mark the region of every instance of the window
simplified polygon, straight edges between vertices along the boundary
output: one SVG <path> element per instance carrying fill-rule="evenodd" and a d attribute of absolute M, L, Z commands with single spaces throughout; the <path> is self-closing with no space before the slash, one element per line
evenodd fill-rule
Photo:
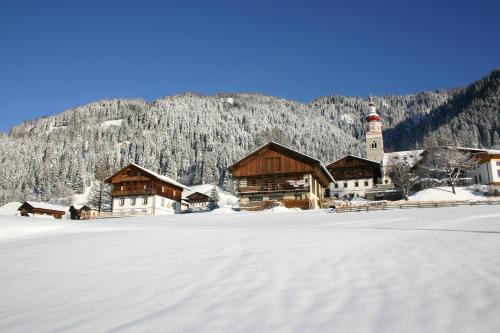
<path fill-rule="evenodd" d="M 479 177 L 479 183 L 482 183 L 482 178 L 480 173 L 478 177 Z"/>
<path fill-rule="evenodd" d="M 148 197 L 143 197 L 143 205 L 147 205 L 148 203 Z"/>
<path fill-rule="evenodd" d="M 270 195 L 269 198 L 269 200 L 279 201 L 283 200 L 283 195 Z"/>
<path fill-rule="evenodd" d="M 132 207 L 134 205 L 136 205 L 136 198 L 135 197 L 131 199 L 131 203 Z"/>
<path fill-rule="evenodd" d="M 249 198 L 250 203 L 251 202 L 255 202 L 262 201 L 263 199 L 263 197 L 261 196 L 253 196 Z"/>
<path fill-rule="evenodd" d="M 161 192 L 164 193 L 165 189 L 163 185 L 161 188 Z"/>
<path fill-rule="evenodd" d="M 335 183 L 334 186 L 334 188 L 338 188 L 338 183 Z"/>
<path fill-rule="evenodd" d="M 371 144 L 371 148 L 374 149 L 378 148 L 377 147 L 377 144 L 374 140 Z"/>
<path fill-rule="evenodd" d="M 357 181 L 355 181 L 354 185 L 355 187 L 359 187 L 359 182 Z"/>
<path fill-rule="evenodd" d="M 295 194 L 294 197 L 295 195 L 295 200 L 302 200 L 303 198 L 302 194 Z"/>
<path fill-rule="evenodd" d="M 123 191 L 124 189 L 124 187 L 122 185 L 120 188 L 120 191 Z"/>
<path fill-rule="evenodd" d="M 364 186 L 367 187 L 369 186 L 369 182 L 368 181 L 364 181 Z"/>
<path fill-rule="evenodd" d="M 496 166 L 499 167 L 500 165 L 500 161 L 496 161 Z"/>
<path fill-rule="evenodd" d="M 120 199 L 119 201 L 119 205 L 122 206 L 124 206 L 125 202 L 125 199 Z"/>
<path fill-rule="evenodd" d="M 165 205 L 165 200 L 163 197 L 161 200 L 161 206 L 164 207 Z"/>
<path fill-rule="evenodd" d="M 500 170 L 497 170 L 497 174 L 500 178 Z"/>
<path fill-rule="evenodd" d="M 344 188 L 347 188 L 348 186 L 348 182 L 344 182 L 343 185 Z"/>
<path fill-rule="evenodd" d="M 174 189 L 173 193 L 173 196 L 176 196 L 176 191 Z"/>

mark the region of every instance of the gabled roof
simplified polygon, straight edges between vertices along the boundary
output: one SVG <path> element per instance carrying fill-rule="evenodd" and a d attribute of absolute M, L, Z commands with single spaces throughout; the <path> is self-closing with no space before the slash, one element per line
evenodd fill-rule
<path fill-rule="evenodd" d="M 210 198 L 210 195 L 205 194 L 200 192 L 194 191 L 196 192 L 192 192 L 188 194 L 185 198 L 188 198 L 192 196 L 193 195 L 197 194 L 202 196 L 203 197 Z"/>
<path fill-rule="evenodd" d="M 81 210 L 81 209 L 86 207 L 90 209 L 91 209 L 88 205 L 80 204 L 74 204 L 70 206 L 70 210 L 72 207 L 77 210 Z"/>
<path fill-rule="evenodd" d="M 354 155 L 346 155 L 326 165 L 327 168 L 331 166 L 333 164 L 344 159 L 349 157 L 366 162 L 374 165 L 380 167 L 380 163 L 364 158 Z"/>
<path fill-rule="evenodd" d="M 28 205 L 34 208 L 49 210 L 54 211 L 66 212 L 68 209 L 68 207 L 61 206 L 45 203 L 41 202 L 25 201 L 18 210 L 25 205 Z"/>
<path fill-rule="evenodd" d="M 134 163 L 131 163 L 126 166 L 105 180 L 106 182 L 110 182 L 112 178 L 119 174 L 122 170 L 132 166 L 139 169 L 145 173 L 156 179 L 167 183 L 183 189 L 189 190 L 189 187 L 186 186 L 176 181 L 169 177 L 161 175 L 151 170 L 145 168 Z"/>
<path fill-rule="evenodd" d="M 273 141 L 271 141 L 253 151 L 237 161 L 227 168 L 231 171 L 240 164 L 246 160 L 257 155 L 260 152 L 266 148 L 271 148 L 271 149 L 280 151 L 287 155 L 290 155 L 298 159 L 310 164 L 319 166 L 320 168 L 331 182 L 335 182 L 333 177 L 326 168 L 321 161 L 308 155 L 301 153 L 296 150 L 287 147 Z"/>

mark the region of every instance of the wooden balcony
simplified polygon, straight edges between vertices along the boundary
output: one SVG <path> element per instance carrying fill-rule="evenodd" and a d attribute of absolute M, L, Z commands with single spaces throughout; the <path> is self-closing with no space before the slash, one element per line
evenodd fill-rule
<path fill-rule="evenodd" d="M 290 192 L 301 191 L 299 192 L 309 191 L 309 185 L 291 185 L 290 183 L 282 182 L 276 183 L 264 183 L 253 185 L 248 185 L 243 187 L 239 186 L 239 193 L 249 193 L 256 192 L 254 193 L 263 192 Z"/>
<path fill-rule="evenodd" d="M 112 197 L 125 196 L 141 196 L 152 195 L 154 194 L 154 190 L 150 188 L 148 189 L 126 189 L 120 190 L 119 188 L 116 190 L 112 191 L 111 195 Z"/>

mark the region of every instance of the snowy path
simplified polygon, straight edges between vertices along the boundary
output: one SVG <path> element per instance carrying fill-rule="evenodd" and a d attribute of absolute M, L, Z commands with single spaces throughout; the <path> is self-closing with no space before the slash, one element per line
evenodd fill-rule
<path fill-rule="evenodd" d="M 334 214 L 316 211 L 292 213 L 198 214 L 153 218 L 134 218 L 81 222 L 36 220 L 17 217 L 0 217 L 0 332 L 340 332 L 500 332 L 500 208 L 487 206 Z"/>

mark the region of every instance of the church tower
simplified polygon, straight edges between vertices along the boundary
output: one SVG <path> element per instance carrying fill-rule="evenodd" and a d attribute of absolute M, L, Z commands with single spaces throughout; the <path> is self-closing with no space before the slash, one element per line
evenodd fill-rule
<path fill-rule="evenodd" d="M 384 153 L 382 131 L 382 126 L 381 122 L 382 118 L 376 111 L 375 103 L 370 98 L 369 109 L 370 107 L 370 112 L 367 119 L 369 126 L 368 131 L 366 135 L 366 149 L 367 159 L 380 163 L 382 163 Z"/>

